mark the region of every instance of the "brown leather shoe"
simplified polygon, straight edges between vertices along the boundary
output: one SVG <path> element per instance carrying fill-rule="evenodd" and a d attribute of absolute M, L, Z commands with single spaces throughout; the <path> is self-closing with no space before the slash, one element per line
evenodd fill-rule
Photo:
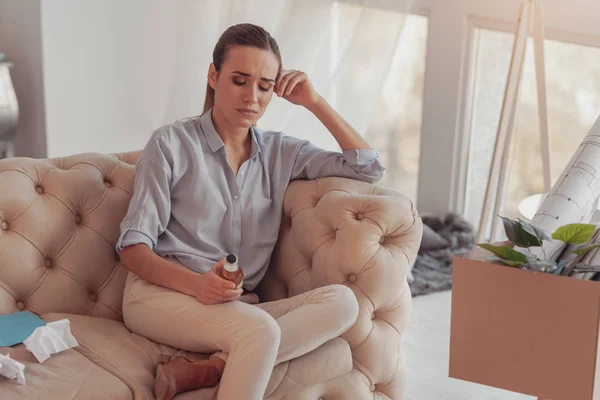
<path fill-rule="evenodd" d="M 213 361 L 209 360 L 205 360 L 197 362 L 191 362 L 185 358 L 180 357 L 158 365 L 155 380 L 154 393 L 157 400 L 170 400 L 176 395 L 182 392 L 208 387 L 212 387 L 217 385 L 221 377 L 222 372 L 217 367 Z"/>

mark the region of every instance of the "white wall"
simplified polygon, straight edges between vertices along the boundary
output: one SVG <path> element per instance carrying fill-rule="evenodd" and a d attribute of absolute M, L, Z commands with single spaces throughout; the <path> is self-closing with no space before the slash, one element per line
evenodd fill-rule
<path fill-rule="evenodd" d="M 45 101 L 47 109 L 48 153 L 50 157 L 61 156 L 90 151 L 99 152 L 115 152 L 142 149 L 154 129 L 179 118 L 200 113 L 204 97 L 207 64 L 197 56 L 202 27 L 195 25 L 193 16 L 201 12 L 202 1 L 94 0 L 42 0 L 42 23 L 45 89 Z"/>
<path fill-rule="evenodd" d="M 152 0 L 0 0 L 0 48 L 15 65 L 12 72 L 21 112 L 15 155 L 33 157 L 58 157 L 84 152 L 116 152 L 142 149 L 154 129 L 177 119 L 201 113 L 205 95 L 206 77 L 215 38 L 218 34 L 218 19 L 198 22 L 211 0 L 180 0 L 174 1 Z"/>
<path fill-rule="evenodd" d="M 251 3 L 244 0 L 127 0 L 40 0 L 38 11 L 41 16 L 41 49 L 36 55 L 43 63 L 42 70 L 44 82 L 42 99 L 45 106 L 45 118 L 38 118 L 38 123 L 46 127 L 47 155 L 51 158 L 85 152 L 117 152 L 142 149 L 154 129 L 177 119 L 201 113 L 205 96 L 206 76 L 214 45 L 219 36 L 230 24 L 245 21 L 264 26 L 280 39 L 282 54 L 289 68 L 305 69 L 313 64 L 314 59 L 328 56 L 328 42 L 317 55 L 312 47 L 297 52 L 298 35 L 287 35 L 288 31 L 303 32 L 307 25 L 301 18 L 311 18 L 319 28 L 312 28 L 302 39 L 316 41 L 329 31 L 330 3 L 320 0 L 289 2 L 273 0 Z M 332 149 L 338 147 L 332 136 L 322 133 L 324 127 L 307 112 L 289 104 L 275 97 L 269 111 L 260 122 L 262 127 L 281 130 L 311 140 L 317 145 Z M 364 122 L 368 120 L 364 114 L 349 110 L 345 112 L 354 125 L 358 117 Z M 316 71 L 327 78 L 325 88 L 329 87 L 329 71 Z M 312 70 L 310 79 L 317 84 L 319 74 Z M 0 0 L 14 7 L 18 0 Z M 298 116 L 305 124 L 296 123 Z"/>
<path fill-rule="evenodd" d="M 46 144 L 44 110 L 43 85 L 42 48 L 40 6 L 40 0 L 0 0 L 0 51 L 6 53 L 8 61 L 12 62 L 11 75 L 15 89 L 20 109 L 20 116 L 17 128 L 17 135 L 15 145 L 15 156 L 42 158 L 46 156 Z"/>

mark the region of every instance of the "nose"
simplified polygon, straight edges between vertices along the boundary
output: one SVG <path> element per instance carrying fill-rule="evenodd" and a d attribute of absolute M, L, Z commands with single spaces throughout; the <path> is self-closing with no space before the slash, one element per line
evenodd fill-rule
<path fill-rule="evenodd" d="M 248 85 L 249 89 L 245 94 L 245 100 L 244 98 L 245 103 L 249 104 L 253 104 L 257 102 L 258 98 L 258 88 L 253 85 Z"/>

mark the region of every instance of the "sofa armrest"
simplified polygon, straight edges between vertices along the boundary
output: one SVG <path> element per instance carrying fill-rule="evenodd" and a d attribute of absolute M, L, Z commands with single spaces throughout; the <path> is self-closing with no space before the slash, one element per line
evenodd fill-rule
<path fill-rule="evenodd" d="M 422 223 L 412 202 L 406 197 L 389 189 L 366 183 L 342 178 L 327 178 L 311 181 L 297 181 L 290 184 L 285 197 L 281 232 L 268 272 L 258 289 L 263 302 L 292 296 L 329 284 L 344 284 L 354 291 L 360 307 L 359 316 L 354 326 L 343 335 L 352 348 L 355 367 L 369 379 L 373 390 L 380 390 L 391 398 L 396 398 L 403 389 L 403 360 L 400 348 L 400 337 L 410 318 L 411 296 L 407 281 L 409 266 L 417 255 L 422 233 Z"/>

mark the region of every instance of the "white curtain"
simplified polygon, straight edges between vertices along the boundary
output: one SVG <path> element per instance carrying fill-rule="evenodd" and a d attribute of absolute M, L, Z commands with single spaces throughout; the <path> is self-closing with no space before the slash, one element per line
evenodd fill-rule
<path fill-rule="evenodd" d="M 350 1 L 314 0 L 205 0 L 178 0 L 176 14 L 176 52 L 173 79 L 164 117 L 167 121 L 198 114 L 202 110 L 206 86 L 206 75 L 215 43 L 222 32 L 233 24 L 247 22 L 262 26 L 278 41 L 285 69 L 305 70 L 318 92 L 353 126 L 363 135 L 367 131 L 398 45 L 412 0 L 385 1 L 381 0 Z M 269 130 L 278 130 L 294 136 L 308 139 L 319 146 L 331 150 L 339 148 L 333 138 L 314 116 L 305 109 L 274 96 L 269 108 L 259 123 L 259 127 Z"/>

